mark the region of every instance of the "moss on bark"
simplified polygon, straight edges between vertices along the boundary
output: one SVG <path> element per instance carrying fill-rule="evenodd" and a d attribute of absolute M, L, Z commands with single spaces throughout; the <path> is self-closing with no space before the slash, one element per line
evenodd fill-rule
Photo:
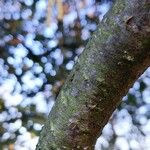
<path fill-rule="evenodd" d="M 141 74 L 148 67 L 150 63 L 150 14 L 149 5 L 147 0 L 118 0 L 109 14 L 108 17 L 103 20 L 87 45 L 84 51 L 81 55 L 77 63 L 69 76 L 58 97 L 55 105 L 47 120 L 45 125 L 42 130 L 36 150 L 61 150 L 65 149 L 70 150 L 74 149 L 89 150 L 94 149 L 94 146 L 96 139 L 100 134 L 104 126 L 107 122 L 113 112 L 120 102 L 122 97 L 126 94 L 128 90 L 135 81 Z"/>

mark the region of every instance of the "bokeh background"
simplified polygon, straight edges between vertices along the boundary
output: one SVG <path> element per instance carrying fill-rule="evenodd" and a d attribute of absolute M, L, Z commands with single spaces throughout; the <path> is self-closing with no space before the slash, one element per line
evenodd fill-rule
<path fill-rule="evenodd" d="M 111 8 L 112 4 L 110 0 L 33 0 L 0 0 L 0 150 L 34 150 L 37 143 L 39 134 L 42 127 L 47 116 L 55 102 L 57 96 L 67 76 L 72 69 L 76 60 L 83 50 L 86 44 L 107 11 Z M 150 150 L 150 67 L 145 72 L 136 82 L 123 99 L 124 100 L 112 116 L 109 122 L 105 127 L 103 131 L 103 135 L 98 139 L 96 146 L 97 150 L 103 150 L 107 149 L 114 150 Z"/>

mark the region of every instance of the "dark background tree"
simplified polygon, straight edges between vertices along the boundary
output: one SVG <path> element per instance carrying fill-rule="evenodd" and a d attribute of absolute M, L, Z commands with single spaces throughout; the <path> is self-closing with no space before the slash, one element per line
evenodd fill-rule
<path fill-rule="evenodd" d="M 53 14 L 50 15 L 51 21 L 47 26 L 45 22 L 47 15 L 46 7 L 48 6 L 46 1 L 39 0 L 35 1 L 11 0 L 4 1 L 4 0 L 0 2 L 0 27 L 1 31 L 0 36 L 0 85 L 0 130 L 1 150 L 5 147 L 13 147 L 13 144 L 22 146 L 26 143 L 17 143 L 20 137 L 26 133 L 31 133 L 32 137 L 38 136 L 45 119 L 61 87 L 65 80 L 67 75 L 72 68 L 78 56 L 83 51 L 84 47 L 91 35 L 96 29 L 97 25 L 101 18 L 103 9 L 102 9 L 100 1 L 85 0 L 81 1 L 65 1 L 62 3 L 63 15 L 63 19 L 58 17 L 57 4 L 53 4 Z M 104 130 L 103 135 L 100 140 L 102 142 L 101 146 L 105 148 L 109 146 L 109 140 L 112 145 L 116 145 L 120 139 L 129 144 L 129 146 L 133 149 L 134 145 L 140 145 L 144 139 L 148 139 L 149 133 L 149 129 L 147 127 L 149 123 L 149 107 L 150 99 L 149 90 L 150 84 L 149 80 L 150 76 L 150 72 L 148 69 L 143 76 L 137 81 L 124 99 L 124 100 Z M 119 123 L 123 119 L 128 125 L 128 129 L 120 130 Z M 104 12 L 112 3 L 106 3 L 110 5 L 103 4 Z"/>

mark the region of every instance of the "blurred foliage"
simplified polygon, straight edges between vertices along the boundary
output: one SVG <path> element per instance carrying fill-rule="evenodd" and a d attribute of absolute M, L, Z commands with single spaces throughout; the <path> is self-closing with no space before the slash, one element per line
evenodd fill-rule
<path fill-rule="evenodd" d="M 17 150 L 17 145 L 28 148 L 22 136 L 30 134 L 31 139 L 38 136 L 45 119 L 51 108 L 67 75 L 72 68 L 76 60 L 83 50 L 92 33 L 96 30 L 98 24 L 102 18 L 104 13 L 107 11 L 111 4 L 110 0 L 106 0 L 108 5 L 103 5 L 102 1 L 86 0 L 56 1 L 51 8 L 47 8 L 49 2 L 45 0 L 0 0 L 0 7 L 0 73 L 0 140 L 1 144 L 0 149 L 6 147 L 9 149 L 14 149 L 14 143 Z M 133 145 L 130 141 L 134 140 L 140 144 L 139 138 L 149 137 L 150 130 L 144 128 L 149 123 L 150 125 L 150 92 L 150 68 L 145 73 L 135 84 L 124 98 L 123 102 L 119 107 L 104 130 L 103 135 L 100 140 L 102 149 L 106 148 L 112 144 L 117 146 L 118 138 L 124 136 L 132 150 Z M 116 123 L 122 120 L 127 121 L 130 125 L 130 130 L 123 134 L 119 134 Z M 60 2 L 62 6 L 57 7 Z M 52 12 L 52 14 L 47 14 L 47 12 Z M 46 20 L 50 21 L 47 25 Z M 61 12 L 58 8 L 62 8 Z M 51 9 L 51 11 L 47 11 L 47 9 Z M 109 134 L 105 131 L 108 130 Z"/>

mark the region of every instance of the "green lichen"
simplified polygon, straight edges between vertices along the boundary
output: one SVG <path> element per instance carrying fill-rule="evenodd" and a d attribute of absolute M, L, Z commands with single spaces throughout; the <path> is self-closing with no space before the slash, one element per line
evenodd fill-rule
<path fill-rule="evenodd" d="M 124 0 L 117 0 L 115 4 L 114 5 L 112 12 L 111 12 L 114 16 L 123 12 L 124 9 L 126 9 L 126 1 Z"/>

